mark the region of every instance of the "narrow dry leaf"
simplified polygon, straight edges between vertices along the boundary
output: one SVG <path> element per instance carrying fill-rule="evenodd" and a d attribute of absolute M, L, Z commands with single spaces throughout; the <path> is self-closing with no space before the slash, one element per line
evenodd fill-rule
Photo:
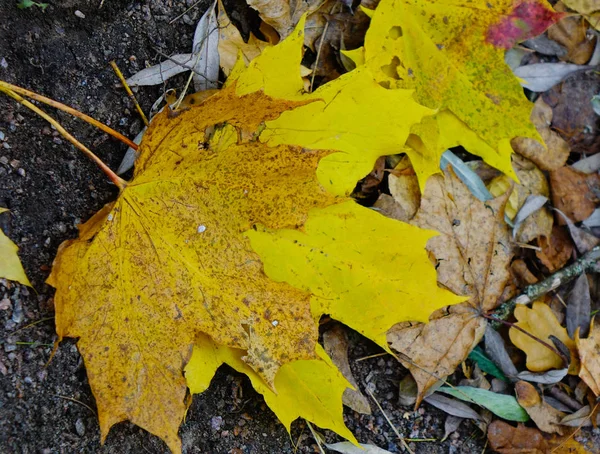
<path fill-rule="evenodd" d="M 194 63 L 194 68 L 193 81 L 195 90 L 199 91 L 216 88 L 219 74 L 219 67 L 220 61 L 218 49 L 219 37 L 216 9 L 216 0 L 206 11 L 198 23 L 194 34 L 192 51 Z"/>
<path fill-rule="evenodd" d="M 543 55 L 551 56 L 556 57 L 561 57 L 567 54 L 567 50 L 562 46 L 555 41 L 549 39 L 545 33 L 534 38 L 525 41 L 521 44 L 526 47 L 535 51 Z M 507 53 L 511 50 L 514 49 L 509 49 Z M 517 67 L 522 65 L 518 64 Z"/>
<path fill-rule="evenodd" d="M 588 174 L 596 172 L 600 169 L 600 154 L 595 154 L 582 159 L 575 163 L 571 165 L 572 168 L 578 171 Z"/>
<path fill-rule="evenodd" d="M 541 97 L 535 103 L 531 115 L 531 120 L 546 144 L 546 147 L 537 141 L 529 138 L 518 137 L 511 140 L 511 145 L 515 152 L 533 161 L 540 169 L 549 171 L 558 169 L 564 165 L 569 156 L 570 150 L 569 144 L 557 133 L 551 129 L 553 115 L 552 108 L 546 104 Z"/>
<path fill-rule="evenodd" d="M 600 194 L 600 177 L 596 174 L 585 174 L 576 170 L 569 166 L 565 166 L 557 170 L 550 172 L 550 183 L 552 191 L 552 200 L 554 207 L 560 210 L 564 213 L 574 222 L 582 221 L 588 218 L 593 212 L 599 199 L 597 194 Z M 559 219 L 558 223 L 563 226 L 566 222 L 563 219 Z"/>
<path fill-rule="evenodd" d="M 591 300 L 590 295 L 589 282 L 586 274 L 582 273 L 576 280 L 574 285 L 567 298 L 566 319 L 567 331 L 569 336 L 574 339 L 577 331 L 579 337 L 586 338 L 589 332 L 591 316 Z"/>
<path fill-rule="evenodd" d="M 438 393 L 435 393 L 424 398 L 424 401 L 433 406 L 445 412 L 450 415 L 466 419 L 471 419 L 475 421 L 481 421 L 482 419 L 480 415 L 472 408 L 466 404 L 456 399 L 444 396 Z"/>
<path fill-rule="evenodd" d="M 517 213 L 513 221 L 514 222 L 513 231 L 513 239 L 521 228 L 524 221 L 531 216 L 540 210 L 548 202 L 548 198 L 544 196 L 540 195 L 529 195 Z M 544 236 L 549 236 L 550 232 L 549 232 Z M 521 241 L 526 243 L 529 241 Z M 536 238 L 542 235 L 537 235 Z"/>
<path fill-rule="evenodd" d="M 515 376 L 519 373 L 509 356 L 505 346 L 504 341 L 499 333 L 494 329 L 488 325 L 486 329 L 484 337 L 486 353 L 495 364 L 500 367 L 500 368 L 505 375 L 510 378 Z"/>
<path fill-rule="evenodd" d="M 339 453 L 344 454 L 392 454 L 388 451 L 374 445 L 368 444 L 360 444 L 357 446 L 351 443 L 347 442 L 341 442 L 333 444 L 324 444 L 327 448 Z"/>
<path fill-rule="evenodd" d="M 548 29 L 548 37 L 563 46 L 568 50 L 567 55 L 561 57 L 561 60 L 580 65 L 588 63 L 595 49 L 596 40 L 595 36 L 588 38 L 587 32 L 588 26 L 588 22 L 582 17 L 573 16 L 566 17 Z M 559 2 L 554 8 L 558 11 L 566 11 L 566 8 Z"/>
<path fill-rule="evenodd" d="M 411 218 L 407 212 L 395 201 L 393 197 L 388 194 L 382 193 L 374 204 L 371 208 L 376 211 L 387 217 L 398 220 L 404 222 L 409 222 Z"/>
<path fill-rule="evenodd" d="M 146 68 L 138 72 L 126 80 L 127 84 L 131 86 L 149 86 L 161 84 L 170 78 L 176 75 L 189 70 L 194 64 L 194 59 L 193 54 L 177 54 L 162 62 L 149 68 Z"/>
<path fill-rule="evenodd" d="M 560 425 L 560 421 L 565 417 L 564 413 L 554 408 L 545 402 L 539 395 L 534 386 L 527 382 L 520 381 L 515 384 L 515 389 L 518 402 L 525 410 L 541 431 L 549 433 L 556 433 L 560 435 L 564 434 L 564 429 Z"/>
<path fill-rule="evenodd" d="M 286 38 L 293 31 L 301 16 L 305 14 L 309 15 L 320 8 L 324 4 L 326 0 L 310 0 L 306 1 L 296 0 L 289 1 L 285 0 L 248 0 L 247 4 L 258 12 L 262 20 L 274 28 L 279 34 L 282 39 Z"/>
<path fill-rule="evenodd" d="M 591 68 L 587 66 L 559 63 L 536 63 L 529 65 L 521 66 L 514 71 L 515 76 L 521 79 L 521 85 L 530 90 L 536 92 L 545 92 L 565 79 L 572 74 L 579 71 Z"/>
<path fill-rule="evenodd" d="M 550 238 L 538 238 L 538 244 L 541 248 L 541 250 L 536 250 L 536 255 L 545 267 L 551 272 L 561 269 L 571 258 L 573 251 L 573 245 L 570 237 L 565 228 L 555 225 L 552 230 Z"/>
<path fill-rule="evenodd" d="M 600 243 L 600 239 L 584 230 L 576 226 L 563 212 L 556 208 L 555 210 L 566 224 L 572 239 L 578 250 L 581 254 L 584 254 L 592 249 Z"/>
<path fill-rule="evenodd" d="M 598 208 L 594 210 L 594 211 L 589 217 L 582 222 L 582 225 L 588 228 L 599 227 L 600 227 L 600 208 Z M 596 155 L 594 156 L 599 156 L 600 158 L 600 155 Z"/>
<path fill-rule="evenodd" d="M 588 427 L 592 426 L 591 415 L 591 409 L 588 404 L 577 411 L 571 414 L 564 417 L 560 422 L 560 424 L 565 426 L 578 428 L 581 427 Z"/>
<path fill-rule="evenodd" d="M 575 342 L 569 338 L 566 329 L 560 325 L 550 307 L 541 302 L 535 301 L 531 309 L 523 305 L 517 305 L 514 314 L 518 321 L 517 326 L 541 340 L 551 345 L 550 336 L 555 336 L 569 348 L 572 359 L 576 357 Z M 526 366 L 530 371 L 541 372 L 551 369 L 560 369 L 564 367 L 563 360 L 555 353 L 545 346 L 515 328 L 511 327 L 509 331 L 509 336 L 514 345 L 525 352 L 527 356 Z M 577 363 L 573 359 L 569 371 L 572 375 L 577 373 Z"/>
<path fill-rule="evenodd" d="M 361 393 L 357 383 L 352 373 L 348 360 L 348 339 L 343 327 L 340 325 L 336 325 L 332 328 L 323 333 L 323 345 L 325 350 L 333 362 L 354 389 L 348 388 L 343 392 L 342 401 L 348 407 L 361 414 L 371 414 L 371 408 L 368 399 Z"/>
<path fill-rule="evenodd" d="M 568 368 L 565 368 L 557 370 L 553 369 L 543 373 L 535 373 L 527 371 L 521 372 L 515 376 L 520 380 L 537 383 L 544 384 L 554 384 L 560 382 L 568 373 Z"/>
<path fill-rule="evenodd" d="M 24 285 L 31 286 L 17 254 L 18 248 L 4 233 L 0 228 L 0 256 L 2 259 L 0 262 L 0 278 L 16 281 Z M 9 211 L 5 208 L 0 207 L 0 214 Z"/>
<path fill-rule="evenodd" d="M 600 350 L 600 324 L 595 323 L 595 319 L 592 323 L 589 338 L 583 339 L 576 335 L 575 339 L 581 363 L 581 368 L 579 374 L 580 378 L 586 383 L 596 396 L 600 396 L 600 356 L 598 353 Z"/>

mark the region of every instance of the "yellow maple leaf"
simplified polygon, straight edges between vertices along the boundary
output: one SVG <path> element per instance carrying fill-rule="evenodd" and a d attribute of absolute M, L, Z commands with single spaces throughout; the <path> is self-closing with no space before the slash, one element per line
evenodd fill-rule
<path fill-rule="evenodd" d="M 569 370 L 569 374 L 577 374 L 579 367 L 577 359 L 575 343 L 568 335 L 566 329 L 562 327 L 549 306 L 539 301 L 535 301 L 531 308 L 518 304 L 513 313 L 518 321 L 517 326 L 543 341 L 552 345 L 549 336 L 553 335 L 566 345 L 571 352 L 571 364 Z M 514 345 L 525 352 L 527 356 L 526 368 L 534 372 L 542 372 L 553 368 L 558 369 L 565 367 L 562 358 L 548 348 L 515 328 L 510 328 L 509 336 Z"/>
<path fill-rule="evenodd" d="M 208 387 L 218 367 L 224 363 L 249 377 L 255 390 L 263 395 L 267 404 L 289 432 L 293 421 L 301 417 L 323 428 L 330 429 L 347 439 L 357 443 L 354 436 L 344 424 L 342 408 L 342 394 L 350 385 L 334 365 L 322 348 L 317 343 L 317 358 L 292 362 L 282 366 L 275 379 L 276 393 L 266 385 L 260 376 L 241 359 L 246 354 L 243 350 L 228 348 L 214 343 L 209 337 L 202 335 L 196 341 L 191 359 L 185 368 L 186 379 L 191 393 L 195 394 L 204 392 Z"/>
<path fill-rule="evenodd" d="M 520 7 L 511 0 L 492 2 L 485 0 L 464 1 L 446 0 L 382 0 L 373 14 L 371 25 L 365 37 L 364 54 L 365 65 L 371 69 L 378 82 L 389 88 L 409 88 L 415 90 L 417 100 L 423 105 L 439 110 L 439 114 L 425 123 L 413 126 L 412 133 L 421 138 L 422 146 L 409 152 L 423 189 L 428 176 L 438 171 L 439 156 L 448 148 L 461 145 L 504 173 L 515 177 L 510 162 L 510 139 L 520 136 L 533 138 L 543 143 L 541 138 L 529 120 L 532 105 L 525 97 L 518 81 L 504 62 L 504 50 L 490 43 L 489 35 L 494 26 L 513 19 L 512 15 Z M 529 15 L 527 10 L 514 30 L 534 33 L 539 33 L 559 17 L 545 0 L 526 2 L 533 10 Z M 544 21 L 535 18 L 541 9 Z"/>
<path fill-rule="evenodd" d="M 24 285 L 31 286 L 17 254 L 18 248 L 4 233 L 0 228 L 0 278 L 16 281 Z M 0 214 L 8 211 L 7 209 L 0 207 Z"/>
<path fill-rule="evenodd" d="M 373 109 L 361 107 L 349 94 L 360 87 L 362 103 L 381 96 L 384 89 L 360 72 L 330 84 L 329 106 L 318 96 L 302 96 L 299 87 L 303 20 L 295 32 L 279 45 L 267 49 L 247 67 L 241 62 L 232 69 L 232 83 L 197 106 L 175 112 L 166 111 L 156 116 L 141 143 L 134 177 L 117 198 L 81 227 L 79 238 L 62 244 L 48 282 L 57 288 L 55 299 L 58 338 L 76 337 L 96 400 L 103 440 L 113 424 L 128 419 L 162 438 L 175 453 L 181 451 L 177 430 L 184 413 L 185 380 L 181 374 L 198 336 L 204 333 L 231 354 L 234 348 L 262 389 L 279 393 L 274 404 L 286 423 L 294 414 L 317 419 L 317 409 L 311 407 L 297 414 L 287 407 L 294 398 L 289 386 L 280 391 L 276 388 L 282 366 L 300 361 L 309 364 L 292 366 L 307 375 L 320 373 L 324 359 L 319 355 L 317 317 L 327 311 L 385 345 L 385 332 L 392 324 L 409 319 L 425 320 L 434 309 L 459 301 L 457 297 L 435 286 L 435 274 L 423 246 L 434 233 L 399 224 L 324 189 L 317 168 L 333 150 L 313 151 L 329 147 L 328 137 L 336 133 L 348 143 L 354 124 L 372 122 Z M 337 127 L 333 119 L 311 148 L 257 141 L 260 131 L 274 130 L 270 122 L 315 103 L 318 117 L 328 119 L 329 111 L 345 112 L 339 98 L 357 118 L 340 117 Z M 397 90 L 408 111 L 402 117 L 409 125 L 431 111 L 411 100 L 409 91 Z M 345 436 L 349 434 L 339 425 L 341 407 L 333 401 L 321 402 L 336 419 L 327 423 Z M 295 124 L 293 116 L 277 126 L 310 136 L 314 124 Z M 380 236 L 372 234 L 379 229 L 391 232 L 385 249 Z M 362 128 L 359 132 L 378 140 L 379 129 Z M 334 187 L 342 175 L 331 171 L 327 181 Z M 265 246 L 271 243 L 286 248 L 287 256 Z M 399 240 L 391 247 L 392 238 L 412 238 L 408 249 Z M 392 269 L 376 252 L 381 251 L 396 267 Z M 409 130 L 398 118 L 397 125 L 405 136 Z M 381 304 L 364 307 L 374 299 Z M 377 113 L 381 119 L 390 109 Z"/>

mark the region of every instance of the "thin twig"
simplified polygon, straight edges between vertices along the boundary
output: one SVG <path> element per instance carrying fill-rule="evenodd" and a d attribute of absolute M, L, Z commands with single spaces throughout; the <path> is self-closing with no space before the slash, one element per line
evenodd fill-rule
<path fill-rule="evenodd" d="M 59 395 L 57 394 L 53 394 L 54 397 L 56 397 L 70 401 L 77 403 L 81 405 L 90 410 L 93 414 L 97 416 L 97 414 L 91 407 L 84 403 L 76 399 L 66 396 Z"/>
<path fill-rule="evenodd" d="M 363 357 L 356 359 L 355 362 L 358 362 L 378 357 L 389 355 L 389 352 L 381 352 L 383 353 L 379 353 Z"/>
<path fill-rule="evenodd" d="M 186 14 L 191 10 L 196 7 L 205 0 L 199 0 L 182 13 L 181 14 L 177 16 L 169 22 L 169 25 L 171 25 L 180 18 L 184 16 Z"/>
<path fill-rule="evenodd" d="M 4 93 L 18 102 L 36 113 L 47 121 L 66 139 L 83 152 L 86 156 L 97 164 L 100 168 L 119 189 L 122 190 L 127 186 L 126 182 L 117 175 L 99 158 L 90 150 L 82 144 L 59 124 L 57 121 L 35 105 L 30 102 L 19 95 L 12 90 L 0 85 L 0 91 Z"/>
<path fill-rule="evenodd" d="M 126 91 L 130 99 L 131 99 L 144 123 L 147 127 L 149 124 L 149 122 L 131 89 L 127 83 L 122 73 L 118 67 L 114 59 L 110 64 Z"/>
<path fill-rule="evenodd" d="M 498 320 L 506 320 L 511 316 L 517 304 L 527 304 L 539 298 L 553 290 L 573 280 L 580 275 L 594 268 L 600 258 L 600 246 L 596 246 L 572 264 L 556 272 L 547 278 L 540 282 L 529 286 L 524 289 L 523 293 L 499 306 L 492 314 L 495 320 L 490 325 L 496 330 L 500 326 Z"/>
<path fill-rule="evenodd" d="M 314 81 L 317 69 L 318 69 L 319 58 L 320 58 L 322 48 L 328 28 L 329 24 L 329 21 L 327 21 L 324 27 L 323 33 L 321 36 L 321 38 L 317 52 L 317 55 L 315 61 L 313 73 L 311 78 L 310 89 L 311 94 L 313 90 Z"/>
<path fill-rule="evenodd" d="M 135 150 L 137 150 L 138 145 L 128 138 L 106 125 L 83 113 L 75 109 L 65 105 L 59 102 L 33 92 L 26 89 L 0 80 L 0 87 L 3 87 L 23 96 L 27 97 L 39 102 L 46 104 L 70 114 L 100 129 Z"/>
<path fill-rule="evenodd" d="M 54 319 L 54 317 L 46 317 L 19 328 L 16 330 L 9 333 L 11 336 L 21 331 L 34 326 L 40 323 Z"/>
<path fill-rule="evenodd" d="M 410 448 L 403 437 L 392 423 L 391 421 L 369 388 L 367 387 L 367 391 L 368 393 L 376 404 L 379 409 L 388 423 L 399 439 L 404 447 L 409 453 L 414 454 L 414 453 Z"/>

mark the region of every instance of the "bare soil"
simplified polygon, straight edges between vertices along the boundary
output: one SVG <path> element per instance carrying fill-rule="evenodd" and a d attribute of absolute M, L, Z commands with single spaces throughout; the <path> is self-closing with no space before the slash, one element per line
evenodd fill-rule
<path fill-rule="evenodd" d="M 0 369 L 0 453 L 167 453 L 162 441 L 129 423 L 120 423 L 111 430 L 105 444 L 101 447 L 94 400 L 74 339 L 64 341 L 48 365 L 54 341 L 53 290 L 44 283 L 60 243 L 77 236 L 77 226 L 117 195 L 115 190 L 99 170 L 38 117 L 7 98 L 0 96 L 0 205 L 12 211 L 0 217 L 0 227 L 19 245 L 21 257 L 34 289 L 0 281 Z M 45 12 L 36 7 L 18 10 L 16 0 L 0 1 L 0 79 L 29 88 L 89 114 L 133 138 L 143 125 L 108 64 L 114 58 L 126 76 L 162 59 L 158 51 L 169 55 L 190 50 L 195 24 L 207 6 L 200 4 L 172 24 L 168 24 L 195 2 L 179 0 L 106 0 L 100 10 L 100 0 L 51 0 Z M 271 453 L 320 452 L 304 422 L 296 421 L 290 437 L 246 378 L 223 366 L 209 390 L 195 399 L 180 432 L 185 453 Z M 434 440 L 409 442 L 414 453 L 464 453 L 483 452 L 486 437 L 467 420 L 458 432 L 442 443 L 445 414 L 425 404 L 417 411 L 397 404 L 399 380 L 408 372 L 386 355 L 356 362 L 359 358 L 381 352 L 374 345 L 352 332 L 350 359 L 359 385 L 374 384 L 375 394 L 394 425 L 405 437 Z M 373 416 L 362 416 L 346 409 L 346 422 L 361 442 L 375 444 L 392 452 L 403 452 L 400 441 L 374 404 Z M 126 147 L 86 124 L 56 111 L 52 113 L 62 124 L 113 168 L 118 166 Z M 138 99 L 146 113 L 165 87 L 140 89 Z M 322 431 L 330 442 L 339 441 L 334 434 Z"/>

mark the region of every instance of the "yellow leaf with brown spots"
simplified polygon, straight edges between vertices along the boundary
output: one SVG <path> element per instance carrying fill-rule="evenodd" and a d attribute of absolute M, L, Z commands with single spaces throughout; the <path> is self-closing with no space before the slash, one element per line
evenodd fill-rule
<path fill-rule="evenodd" d="M 370 68 L 380 84 L 391 89 L 414 89 L 417 101 L 430 108 L 440 110 L 440 114 L 425 125 L 415 125 L 411 132 L 421 138 L 424 147 L 414 149 L 410 156 L 423 188 L 426 178 L 437 171 L 431 164 L 439 162 L 439 155 L 449 147 L 461 145 L 504 173 L 514 176 L 510 163 L 510 140 L 516 137 L 527 137 L 543 141 L 529 119 L 533 105 L 527 100 L 517 79 L 504 61 L 504 44 L 523 40 L 540 33 L 563 15 L 553 12 L 549 3 L 544 0 L 533 0 L 518 2 L 511 0 L 490 1 L 482 0 L 382 0 L 375 11 L 365 39 L 364 52 L 365 65 Z M 422 165 L 412 156 L 425 154 Z"/>
<path fill-rule="evenodd" d="M 162 438 L 174 453 L 182 450 L 177 431 L 185 412 L 186 382 L 182 373 L 199 336 L 206 335 L 230 353 L 235 350 L 240 367 L 260 383 L 259 392 L 277 394 L 279 372 L 287 366 L 308 376 L 320 374 L 324 365 L 317 346 L 319 317 L 327 312 L 387 348 L 385 333 L 393 324 L 408 320 L 426 320 L 431 312 L 461 300 L 435 285 L 435 273 L 424 246 L 435 233 L 385 218 L 343 196 L 348 183 L 361 177 L 354 166 L 350 176 L 327 159 L 349 149 L 361 166 L 371 168 L 378 152 L 405 140 L 411 125 L 432 111 L 415 103 L 409 90 L 396 90 L 393 97 L 374 81 L 367 68 L 351 73 L 313 94 L 303 96 L 300 69 L 303 20 L 295 32 L 279 45 L 268 48 L 247 67 L 238 61 L 225 88 L 188 108 L 160 113 L 153 120 L 141 143 L 134 177 L 113 201 L 80 228 L 80 238 L 62 244 L 48 282 L 57 288 L 55 300 L 58 339 L 76 336 L 96 401 L 103 441 L 112 425 L 127 419 Z M 332 416 L 326 426 L 349 438 L 347 430 L 341 426 L 341 391 L 325 405 Z M 294 131 L 289 142 L 276 141 L 275 126 L 281 131 Z M 273 405 L 292 407 L 293 399 L 282 392 Z M 295 409 L 275 410 L 287 425 Z M 294 417 L 315 415 L 320 409 L 314 406 Z M 395 115 L 396 101 L 402 101 L 406 111 Z M 363 144 L 378 144 L 375 150 L 364 154 Z M 302 118 L 312 104 L 313 117 Z M 310 142 L 301 147 L 299 136 Z M 399 239 L 410 240 L 408 248 Z"/>

